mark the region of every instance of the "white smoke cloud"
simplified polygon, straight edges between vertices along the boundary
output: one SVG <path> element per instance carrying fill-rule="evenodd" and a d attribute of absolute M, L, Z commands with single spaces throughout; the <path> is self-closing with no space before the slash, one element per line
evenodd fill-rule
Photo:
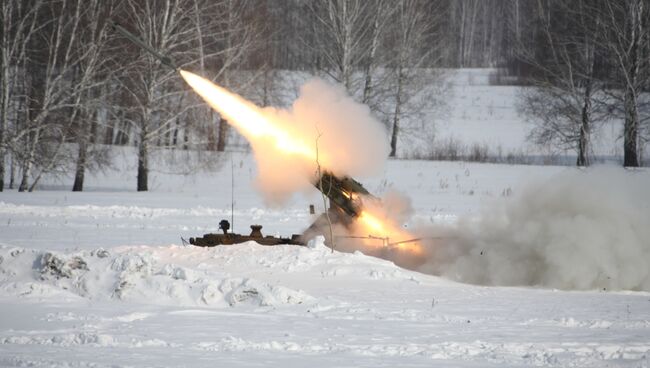
<path fill-rule="evenodd" d="M 569 170 L 544 182 L 530 184 L 514 197 L 483 208 L 478 217 L 461 219 L 455 226 L 421 229 L 421 235 L 436 238 L 427 242 L 427 256 L 419 270 L 464 282 L 489 285 L 528 285 L 567 289 L 605 289 L 650 290 L 650 174 L 642 171 L 627 171 L 621 168 L 600 167 L 588 170 Z"/>
<path fill-rule="evenodd" d="M 318 144 L 319 160 L 324 169 L 330 170 L 337 175 L 347 175 L 358 178 L 366 177 L 382 172 L 389 150 L 387 136 L 384 126 L 373 117 L 368 107 L 353 100 L 342 87 L 330 84 L 320 79 L 313 79 L 302 86 L 299 98 L 295 101 L 290 109 L 264 108 L 261 113 L 293 136 L 315 148 Z M 298 156 L 293 158 L 283 154 L 279 155 L 276 148 L 271 142 L 249 137 L 259 169 L 258 187 L 270 203 L 280 203 L 294 193 L 310 188 L 316 172 L 316 160 L 310 161 Z"/>

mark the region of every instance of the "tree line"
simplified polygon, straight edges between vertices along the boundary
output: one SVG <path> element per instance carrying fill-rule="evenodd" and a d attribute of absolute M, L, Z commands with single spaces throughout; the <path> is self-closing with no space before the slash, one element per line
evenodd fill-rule
<path fill-rule="evenodd" d="M 515 53 L 508 66 L 513 74 L 519 75 L 522 81 L 535 87 L 526 89 L 521 105 L 522 111 L 536 123 L 530 137 L 535 143 L 552 145 L 573 150 L 577 153 L 577 166 L 589 166 L 592 152 L 591 139 L 597 127 L 603 124 L 622 120 L 623 165 L 627 167 L 638 167 L 643 156 L 643 148 L 650 138 L 650 1 L 644 0 L 609 1 L 579 0 L 571 1 L 563 0 L 528 2 L 525 11 L 529 14 L 530 24 L 525 31 Z"/>
<path fill-rule="evenodd" d="M 4 178 L 9 177 L 8 188 L 18 185 L 19 191 L 33 190 L 44 173 L 75 167 L 73 191 L 82 191 L 86 171 L 106 163 L 104 145 L 134 145 L 138 151 L 137 190 L 148 190 L 149 159 L 153 149 L 174 147 L 224 150 L 226 127 L 186 89 L 176 73 L 114 31 L 114 22 L 122 25 L 161 53 L 169 56 L 180 66 L 196 70 L 226 86 L 244 89 L 255 76 L 236 81 L 235 71 L 247 69 L 257 73 L 261 68 L 255 59 L 255 52 L 261 50 L 268 30 L 259 11 L 263 2 L 195 0 L 5 0 L 0 7 L 1 34 L 0 77 L 0 189 L 5 187 Z"/>
<path fill-rule="evenodd" d="M 648 0 L 613 1 L 523 0 L 148 0 L 3 0 L 0 8 L 0 188 L 34 189 L 44 173 L 74 169 L 73 191 L 83 190 L 84 173 L 106 164 L 106 145 L 137 146 L 137 190 L 147 190 L 151 155 L 162 149 L 228 150 L 233 138 L 227 123 L 198 100 L 173 71 L 111 29 L 115 21 L 185 69 L 194 71 L 264 106 L 275 102 L 282 70 L 303 71 L 341 83 L 356 100 L 367 104 L 390 132 L 391 157 L 397 155 L 399 138 L 429 129 L 431 122 L 422 121 L 422 112 L 444 103 L 436 89 L 442 89 L 439 69 L 462 67 L 492 67 L 504 70 L 517 81 L 538 86 L 522 101 L 522 110 L 539 122 L 530 139 L 576 148 L 580 165 L 588 165 L 589 137 L 594 125 L 618 113 L 625 120 L 625 166 L 636 166 L 647 131 L 648 53 Z"/>

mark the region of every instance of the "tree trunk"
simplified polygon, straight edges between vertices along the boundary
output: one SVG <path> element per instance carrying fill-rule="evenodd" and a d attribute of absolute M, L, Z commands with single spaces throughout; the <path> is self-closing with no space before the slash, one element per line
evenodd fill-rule
<path fill-rule="evenodd" d="M 6 155 L 5 144 L 5 132 L 7 128 L 7 124 L 8 96 L 8 89 L 4 85 L 9 83 L 6 80 L 7 76 L 3 72 L 0 76 L 0 80 L 3 85 L 0 94 L 0 163 L 0 192 L 2 192 L 4 188 L 5 166 L 5 159 Z M 0 66 L 0 69 L 4 70 L 4 66 Z"/>
<path fill-rule="evenodd" d="M 175 126 L 173 130 L 172 140 L 171 144 L 173 149 L 177 148 L 179 131 L 180 129 L 180 120 L 177 116 Z"/>
<path fill-rule="evenodd" d="M 190 126 L 188 121 L 186 120 L 184 124 L 183 135 L 183 150 L 188 150 L 189 148 L 189 142 L 190 136 L 189 138 L 190 130 Z M 209 120 L 212 121 L 212 119 Z"/>
<path fill-rule="evenodd" d="M 464 1 L 454 2 L 453 3 L 460 7 L 458 40 L 457 64 L 459 68 L 464 68 L 464 61 L 463 57 L 464 53 L 465 35 L 465 20 L 466 4 Z"/>
<path fill-rule="evenodd" d="M 85 169 L 87 160 L 87 147 L 86 142 L 82 140 L 79 143 L 78 157 L 77 160 L 75 174 L 75 178 L 72 190 L 74 192 L 83 191 L 83 186 L 85 173 Z"/>
<path fill-rule="evenodd" d="M 80 110 L 81 119 L 79 119 L 79 130 L 77 138 L 78 148 L 78 155 L 76 163 L 75 176 L 72 191 L 74 192 L 79 191 L 83 191 L 83 186 L 85 174 L 85 169 L 87 164 L 88 148 L 89 140 L 94 140 L 88 136 L 93 134 L 92 127 L 89 127 L 89 122 L 86 118 L 87 114 Z M 90 128 L 91 132 L 89 132 L 89 128 Z"/>
<path fill-rule="evenodd" d="M 581 124 L 579 132 L 577 166 L 589 166 L 588 153 L 588 146 L 590 133 L 591 93 L 591 80 L 589 80 L 585 87 L 584 100 L 581 117 Z"/>
<path fill-rule="evenodd" d="M 26 161 L 23 166 L 22 171 L 22 177 L 21 182 L 18 189 L 19 192 L 23 192 L 27 190 L 28 188 L 28 181 L 31 170 L 31 166 L 32 166 L 31 162 L 27 161 Z"/>
<path fill-rule="evenodd" d="M 4 148 L 4 140 L 5 122 L 6 120 L 2 117 L 0 117 L 2 120 L 0 123 L 0 192 L 2 192 L 4 188 L 4 179 L 6 170 L 5 167 L 5 162 L 6 152 Z"/>
<path fill-rule="evenodd" d="M 143 129 L 141 135 L 139 144 L 138 159 L 137 187 L 137 191 L 148 191 L 148 139 L 146 129 Z"/>
<path fill-rule="evenodd" d="M 103 144 L 109 145 L 113 144 L 114 140 L 113 138 L 114 134 L 114 126 L 115 122 L 111 122 L 107 124 L 105 129 L 104 134 Z"/>
<path fill-rule="evenodd" d="M 11 154 L 10 174 L 9 189 L 13 189 L 15 185 L 15 184 L 16 162 L 14 154 Z"/>
<path fill-rule="evenodd" d="M 639 167 L 637 152 L 638 126 L 638 116 L 634 96 L 634 92 L 630 87 L 626 88 L 624 103 L 625 109 L 624 134 L 624 160 L 623 167 Z"/>
<path fill-rule="evenodd" d="M 0 52 L 0 133 L 0 192 L 4 190 L 5 164 L 6 151 L 5 148 L 5 133 L 7 129 L 8 112 L 9 104 L 9 66 L 9 55 L 8 44 L 10 25 L 10 13 L 9 2 L 3 2 L 0 16 L 2 16 L 2 44 L 8 46 L 3 46 Z"/>
<path fill-rule="evenodd" d="M 587 66 L 587 70 L 583 95 L 583 103 L 581 115 L 581 124 L 579 134 L 577 166 L 590 166 L 588 149 L 589 147 L 591 123 L 592 101 L 592 91 L 593 87 L 595 62 L 594 47 L 592 44 L 589 32 L 585 32 L 584 42 L 585 46 L 585 61 Z"/>
<path fill-rule="evenodd" d="M 374 68 L 376 53 L 379 45 L 380 31 L 380 24 L 383 20 L 384 12 L 384 2 L 379 2 L 375 11 L 375 18 L 374 18 L 371 36 L 371 44 L 368 56 L 368 61 L 365 70 L 365 80 L 363 92 L 363 103 L 368 105 L 372 91 L 372 75 Z"/>
<path fill-rule="evenodd" d="M 396 103 L 395 107 L 393 123 L 391 139 L 390 145 L 391 149 L 389 157 L 396 157 L 396 153 L 397 139 L 399 132 L 399 126 L 401 114 L 402 103 L 403 81 L 403 73 L 401 68 L 399 68 L 398 75 L 398 86 L 396 97 Z"/>
<path fill-rule="evenodd" d="M 631 41 L 629 47 L 629 61 L 624 99 L 625 114 L 624 129 L 624 167 L 639 167 L 637 147 L 638 133 L 638 125 L 639 127 L 637 105 L 638 77 L 641 59 L 641 45 L 643 26 L 641 17 L 643 12 L 643 1 L 638 0 L 636 1 L 627 3 L 629 7 L 630 25 L 628 30 Z"/>
<path fill-rule="evenodd" d="M 229 127 L 229 125 L 227 121 L 222 116 L 219 121 L 218 135 L 217 144 L 216 150 L 219 152 L 224 152 L 226 146 Z"/>
<path fill-rule="evenodd" d="M 31 174 L 32 169 L 36 154 L 36 148 L 40 139 L 40 131 L 36 129 L 36 132 L 28 135 L 29 152 L 27 157 L 24 162 L 22 170 L 22 177 L 21 182 L 18 189 L 19 192 L 23 192 L 29 189 L 29 178 Z"/>
<path fill-rule="evenodd" d="M 348 1 L 342 1 L 342 12 L 341 17 L 343 24 L 342 46 L 341 67 L 341 72 L 342 82 L 349 93 L 351 93 L 352 71 L 352 26 L 348 10 Z"/>

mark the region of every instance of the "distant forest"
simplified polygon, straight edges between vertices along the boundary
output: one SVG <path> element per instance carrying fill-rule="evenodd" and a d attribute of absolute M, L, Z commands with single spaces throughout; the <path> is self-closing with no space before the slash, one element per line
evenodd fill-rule
<path fill-rule="evenodd" d="M 179 80 L 177 73 L 112 29 L 115 21 L 182 68 L 194 71 L 263 105 L 275 104 L 282 77 L 292 70 L 337 81 L 358 101 L 368 105 L 389 132 L 392 157 L 397 155 L 396 147 L 403 123 L 418 118 L 418 111 L 444 104 L 432 91 L 442 87 L 441 70 L 448 68 L 495 68 L 494 83 L 533 86 L 523 95 L 521 111 L 537 124 L 530 139 L 540 144 L 554 144 L 577 152 L 577 166 L 590 165 L 590 139 L 594 125 L 615 119 L 623 122 L 623 166 L 639 166 L 643 148 L 650 138 L 650 0 L 152 0 L 3 0 L 0 6 L 0 190 L 6 187 L 33 190 L 45 172 L 75 170 L 74 190 L 82 190 L 85 172 L 105 165 L 105 145 L 130 145 L 138 148 L 138 190 L 148 190 L 149 156 L 159 149 L 228 150 L 233 136 L 227 123 L 200 102 Z"/>

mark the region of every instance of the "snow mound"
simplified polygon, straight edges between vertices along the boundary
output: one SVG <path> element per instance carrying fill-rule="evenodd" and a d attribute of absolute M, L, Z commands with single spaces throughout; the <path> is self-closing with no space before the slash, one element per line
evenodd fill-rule
<path fill-rule="evenodd" d="M 222 282 L 219 288 L 229 305 L 233 306 L 237 304 L 245 303 L 262 306 L 269 306 L 283 304 L 302 304 L 305 300 L 305 294 L 282 286 L 269 286 L 268 284 L 262 283 L 256 280 L 246 279 L 227 279 Z"/>
<path fill-rule="evenodd" d="M 33 250 L 13 247 L 0 247 L 0 295 L 45 298 L 84 298 L 94 300 L 104 300 L 108 299 L 150 304 L 223 307 L 240 305 L 273 306 L 300 304 L 313 301 L 312 297 L 301 291 L 249 278 L 233 277 L 219 270 L 219 265 L 223 260 L 212 258 L 209 263 L 201 262 L 196 248 L 171 247 L 132 247 L 116 248 L 110 251 L 101 249 L 71 253 Z M 183 249 L 183 258 L 177 254 L 179 249 Z M 173 263 L 173 258 L 186 265 Z"/>

